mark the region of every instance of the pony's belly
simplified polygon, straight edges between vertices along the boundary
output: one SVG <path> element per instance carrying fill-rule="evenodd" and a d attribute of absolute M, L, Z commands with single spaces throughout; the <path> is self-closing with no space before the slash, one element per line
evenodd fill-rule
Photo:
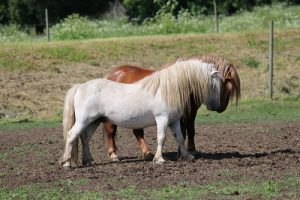
<path fill-rule="evenodd" d="M 113 117 L 109 119 L 115 124 L 121 127 L 132 129 L 138 129 L 145 128 L 147 127 L 156 125 L 155 119 L 153 115 L 151 114 L 145 114 L 147 115 L 140 116 L 136 116 L 128 117 L 124 119 L 125 118 Z"/>

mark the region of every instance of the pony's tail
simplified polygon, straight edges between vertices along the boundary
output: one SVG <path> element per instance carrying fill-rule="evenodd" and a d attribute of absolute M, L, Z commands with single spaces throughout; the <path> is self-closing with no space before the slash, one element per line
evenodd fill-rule
<path fill-rule="evenodd" d="M 79 86 L 79 84 L 76 84 L 68 91 L 66 96 L 65 99 L 64 105 L 63 120 L 63 134 L 65 143 L 70 129 L 74 126 L 75 122 L 75 118 L 74 101 L 74 97 Z M 77 139 L 73 146 L 71 156 L 71 160 L 75 160 L 74 161 L 77 166 L 78 162 L 78 139 Z"/>

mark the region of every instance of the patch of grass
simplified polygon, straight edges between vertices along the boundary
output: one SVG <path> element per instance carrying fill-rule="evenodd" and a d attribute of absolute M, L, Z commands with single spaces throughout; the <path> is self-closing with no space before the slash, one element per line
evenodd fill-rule
<path fill-rule="evenodd" d="M 3 68 L 3 69 L 14 70 L 16 69 L 21 70 L 25 70 L 30 68 L 29 64 L 26 60 L 16 59 L 12 59 L 8 58 L 10 59 L 1 58 L 0 61 L 0 69 Z"/>
<path fill-rule="evenodd" d="M 127 198 L 134 199 L 138 199 L 142 197 L 140 191 L 141 190 L 136 189 L 135 187 L 129 186 L 129 187 L 122 189 L 117 192 L 110 193 L 106 194 L 106 197 L 109 199 L 115 197 L 121 197 L 127 199 Z"/>
<path fill-rule="evenodd" d="M 256 58 L 252 57 L 248 57 L 244 59 L 244 61 L 245 65 L 251 68 L 258 68 L 260 65 L 260 63 Z"/>
<path fill-rule="evenodd" d="M 0 172 L 0 178 L 5 176 L 6 174 L 4 172 Z M 1 180 L 0 182 L 1 184 Z"/>
<path fill-rule="evenodd" d="M 242 100 L 237 107 L 231 103 L 228 107 L 223 113 L 212 112 L 203 107 L 198 112 L 197 118 L 197 122 L 202 123 L 228 123 L 251 122 L 260 122 L 283 121 L 293 121 L 300 120 L 300 111 L 299 113 L 300 103 L 299 98 L 284 98 L 276 100 L 272 100 L 264 98 L 256 99 L 250 99 Z"/>
<path fill-rule="evenodd" d="M 300 177 L 294 177 L 276 181 L 246 182 L 223 182 L 223 181 L 211 183 L 195 186 L 190 186 L 186 184 L 175 186 L 171 186 L 163 187 L 158 189 L 146 190 L 141 191 L 133 187 L 129 187 L 121 190 L 117 192 L 113 192 L 107 195 L 108 199 L 112 198 L 125 199 L 142 199 L 145 197 L 149 197 L 149 199 L 180 199 L 223 198 L 233 198 L 237 197 L 242 199 L 247 197 L 256 198 L 258 197 L 263 198 L 280 198 L 283 194 L 280 192 L 286 189 L 290 192 L 284 194 L 285 196 L 294 195 L 299 195 L 300 193 L 299 187 L 300 181 Z"/>
<path fill-rule="evenodd" d="M 21 157 L 25 156 L 34 151 L 34 154 L 35 152 L 37 158 L 39 159 L 44 156 L 46 155 L 46 153 L 48 150 L 44 148 L 39 144 L 34 144 L 28 143 L 30 144 L 25 144 L 21 146 L 17 146 L 13 147 L 11 153 L 16 154 L 17 154 Z M 32 161 L 34 161 L 33 159 Z"/>
<path fill-rule="evenodd" d="M 286 6 L 286 4 L 274 4 L 270 6 L 255 7 L 252 12 L 244 11 L 232 16 L 222 18 L 220 21 L 220 29 L 222 32 L 233 31 L 255 31 L 269 28 L 269 24 L 271 20 L 274 20 L 275 27 L 280 29 L 285 28 L 289 28 L 295 26 L 295 25 L 299 27 L 299 12 L 300 6 Z"/>
<path fill-rule="evenodd" d="M 21 30 L 20 26 L 13 24 L 9 24 L 11 25 L 5 25 L 7 26 L 0 25 L 0 41 L 3 42 L 13 41 L 16 42 L 21 41 L 33 39 L 30 36 L 23 31 Z"/>
<path fill-rule="evenodd" d="M 7 154 L 3 152 L 0 152 L 0 160 L 1 160 L 7 156 Z"/>
<path fill-rule="evenodd" d="M 238 171 L 231 169 L 225 169 L 220 171 L 220 176 L 228 178 L 236 177 L 237 176 L 241 177 L 240 173 Z"/>
<path fill-rule="evenodd" d="M 56 127 L 62 124 L 62 122 L 60 121 L 31 121 L 26 119 L 24 120 L 14 121 L 10 120 L 6 120 L 0 121 L 0 129 L 9 131 L 7 130 L 24 129 L 43 128 L 47 128 Z"/>
<path fill-rule="evenodd" d="M 189 183 L 179 184 L 175 186 L 169 186 L 153 189 L 140 190 L 132 186 L 116 191 L 110 192 L 103 194 L 98 191 L 83 191 L 78 188 L 83 185 L 89 184 L 89 179 L 67 180 L 57 180 L 50 183 L 39 183 L 21 186 L 13 189 L 0 188 L 0 196 L 4 199 L 27 199 L 31 198 L 46 199 L 103 199 L 101 198 L 110 199 L 177 199 L 222 198 L 255 198 L 259 197 L 264 199 L 268 198 L 295 197 L 300 195 L 300 177 L 296 176 L 289 176 L 284 179 L 278 180 L 246 181 L 234 182 L 220 181 L 193 186 L 189 185 Z"/>
<path fill-rule="evenodd" d="M 66 59 L 67 61 L 74 62 L 78 62 L 84 60 L 88 58 L 88 56 L 84 51 L 80 51 L 80 49 L 74 47 L 68 46 L 64 46 L 66 47 L 55 47 L 45 50 L 47 49 L 43 49 L 44 51 L 48 51 L 43 53 L 50 55 L 51 59 Z"/>
<path fill-rule="evenodd" d="M 65 181 L 56 181 L 56 183 L 52 185 L 39 183 L 31 185 L 25 185 L 14 189 L 10 189 L 0 188 L 0 193 L 1 199 L 81 199 L 85 200 L 94 199 L 102 199 L 102 194 L 99 192 L 86 191 L 76 190 L 76 186 L 84 184 L 80 181 L 63 180 Z"/>

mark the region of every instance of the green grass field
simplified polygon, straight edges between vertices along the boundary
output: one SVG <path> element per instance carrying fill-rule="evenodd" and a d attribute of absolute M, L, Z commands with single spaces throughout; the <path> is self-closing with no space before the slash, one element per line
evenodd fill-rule
<path fill-rule="evenodd" d="M 269 199 L 279 198 L 288 198 L 295 199 L 300 192 L 300 178 L 290 175 L 284 179 L 275 181 L 271 180 L 265 181 L 247 182 L 223 182 L 225 181 L 214 182 L 197 186 L 190 186 L 186 183 L 182 183 L 177 186 L 171 186 L 155 189 L 138 190 L 135 188 L 130 186 L 119 191 L 103 194 L 99 192 L 84 191 L 76 190 L 76 186 L 89 182 L 84 179 L 76 181 L 66 180 L 56 181 L 50 185 L 44 184 L 26 185 L 12 190 L 0 189 L 0 196 L 3 199 L 27 199 L 31 198 L 52 199 L 85 199 L 83 200 L 92 199 L 126 199 L 182 199 L 182 198 L 190 200 L 201 198 L 208 198 L 221 199 L 226 198 L 243 199 L 247 197 Z M 286 190 L 291 191 L 284 197 L 282 197 L 280 193 L 281 190 Z"/>
<path fill-rule="evenodd" d="M 300 121 L 300 114 L 299 110 L 300 106 L 300 101 L 299 96 L 295 98 L 284 98 L 275 100 L 258 98 L 259 99 L 250 99 L 242 100 L 238 106 L 231 104 L 225 112 L 220 114 L 213 112 L 209 111 L 204 108 L 199 111 L 197 117 L 198 123 L 230 123 L 253 122 L 263 122 L 286 121 Z"/>

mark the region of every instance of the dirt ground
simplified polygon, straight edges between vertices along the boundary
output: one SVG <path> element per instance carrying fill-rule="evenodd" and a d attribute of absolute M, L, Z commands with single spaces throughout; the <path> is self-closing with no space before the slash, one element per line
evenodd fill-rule
<path fill-rule="evenodd" d="M 196 158 L 195 162 L 180 161 L 176 159 L 177 146 L 169 130 L 163 151 L 166 163 L 159 165 L 154 165 L 152 161 L 144 161 L 140 156 L 140 151 L 136 141 L 130 130 L 124 129 L 118 129 L 117 142 L 121 161 L 117 163 L 110 162 L 108 156 L 101 129 L 99 127 L 91 142 L 92 153 L 97 165 L 90 167 L 80 167 L 67 172 L 58 165 L 58 161 L 62 154 L 63 148 L 62 131 L 61 127 L 54 128 L 6 131 L 0 129 L 0 147 L 1 157 L 0 161 L 1 177 L 0 186 L 4 188 L 15 188 L 22 185 L 37 183 L 50 183 L 57 180 L 68 179 L 74 180 L 83 178 L 91 180 L 86 184 L 82 184 L 79 189 L 107 192 L 114 191 L 130 186 L 134 186 L 140 189 L 147 188 L 157 188 L 162 186 L 186 183 L 190 185 L 197 185 L 216 181 L 267 180 L 278 180 L 292 174 L 300 177 L 300 122 L 263 123 L 216 124 L 198 126 L 196 130 L 196 146 L 197 150 L 194 154 Z M 156 149 L 156 132 L 154 127 L 145 129 L 145 137 L 154 153 Z"/>

